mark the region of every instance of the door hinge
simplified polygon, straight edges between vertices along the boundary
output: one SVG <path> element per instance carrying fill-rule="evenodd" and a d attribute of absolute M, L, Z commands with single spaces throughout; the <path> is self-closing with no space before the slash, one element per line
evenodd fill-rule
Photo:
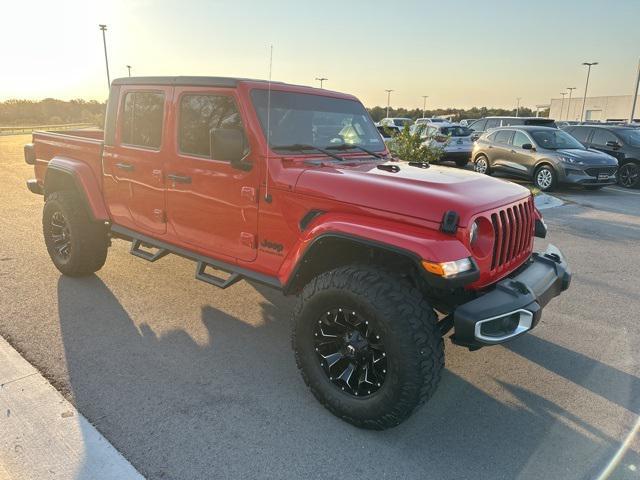
<path fill-rule="evenodd" d="M 164 210 L 162 209 L 154 209 L 153 211 L 153 215 L 156 220 L 161 223 L 166 223 L 167 221 L 166 214 Z"/>
<path fill-rule="evenodd" d="M 241 232 L 240 235 L 240 240 L 241 244 L 247 246 L 252 249 L 256 249 L 256 246 L 255 235 L 247 232 Z"/>

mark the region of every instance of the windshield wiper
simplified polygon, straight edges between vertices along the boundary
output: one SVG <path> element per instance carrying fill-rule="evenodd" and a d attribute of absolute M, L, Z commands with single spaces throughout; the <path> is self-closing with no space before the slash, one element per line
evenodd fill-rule
<path fill-rule="evenodd" d="M 289 144 L 291 145 L 286 145 L 272 146 L 271 148 L 274 150 L 297 151 L 301 152 L 308 151 L 316 151 L 324 154 L 340 161 L 344 161 L 345 159 L 334 153 L 322 148 L 317 147 L 312 145 L 304 144 Z"/>
<path fill-rule="evenodd" d="M 386 157 L 370 150 L 358 145 L 344 144 L 339 145 L 327 147 L 327 150 L 341 150 L 341 151 L 353 149 L 358 149 L 370 155 L 380 159 L 385 159 Z"/>

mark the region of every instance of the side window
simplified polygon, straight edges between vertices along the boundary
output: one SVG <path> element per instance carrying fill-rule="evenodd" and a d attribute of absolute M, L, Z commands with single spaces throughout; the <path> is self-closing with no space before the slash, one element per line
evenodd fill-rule
<path fill-rule="evenodd" d="M 496 143 L 504 144 L 508 144 L 513 132 L 510 130 L 501 130 L 496 133 L 495 139 Z"/>
<path fill-rule="evenodd" d="M 591 128 L 579 127 L 573 127 L 569 132 L 575 139 L 584 144 L 586 144 L 588 138 L 591 130 L 593 130 Z"/>
<path fill-rule="evenodd" d="M 190 94 L 181 96 L 178 132 L 179 138 L 179 150 L 183 153 L 200 156 L 210 157 L 210 129 L 217 128 L 242 129 L 243 127 L 240 115 L 233 97 L 220 95 L 202 95 Z"/>
<path fill-rule="evenodd" d="M 488 119 L 486 125 L 485 130 L 487 130 L 501 126 L 500 125 L 500 119 Z"/>
<path fill-rule="evenodd" d="M 524 120 L 516 118 L 508 118 L 503 120 L 503 126 L 523 125 L 525 124 Z"/>
<path fill-rule="evenodd" d="M 519 131 L 516 131 L 512 142 L 513 146 L 518 148 L 522 148 L 522 145 L 526 144 L 530 144 L 532 143 L 527 136 L 523 133 Z"/>
<path fill-rule="evenodd" d="M 618 140 L 616 136 L 610 132 L 604 129 L 596 128 L 593 137 L 591 144 L 599 146 L 606 146 L 607 141 L 613 141 L 617 142 Z"/>
<path fill-rule="evenodd" d="M 121 143 L 124 144 L 156 149 L 160 147 L 162 136 L 162 132 L 164 108 L 164 94 L 156 92 L 127 92 L 124 99 L 123 118 L 121 126 Z"/>
<path fill-rule="evenodd" d="M 485 130 L 486 120 L 482 119 L 474 122 L 468 127 L 472 129 L 472 130 L 481 132 Z"/>

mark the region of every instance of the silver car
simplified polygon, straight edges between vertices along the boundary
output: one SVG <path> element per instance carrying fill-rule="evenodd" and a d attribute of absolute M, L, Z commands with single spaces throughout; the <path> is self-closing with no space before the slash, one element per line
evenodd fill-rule
<path fill-rule="evenodd" d="M 588 189 L 598 189 L 606 185 L 616 184 L 616 172 L 619 164 L 614 157 L 594 149 L 588 149 L 564 131 L 554 128 L 535 126 L 500 127 L 484 134 L 476 141 L 472 154 L 474 165 L 477 172 L 489 174 L 495 172 L 533 180 L 536 187 L 543 191 L 552 191 L 558 184 L 567 183 L 581 185 Z"/>

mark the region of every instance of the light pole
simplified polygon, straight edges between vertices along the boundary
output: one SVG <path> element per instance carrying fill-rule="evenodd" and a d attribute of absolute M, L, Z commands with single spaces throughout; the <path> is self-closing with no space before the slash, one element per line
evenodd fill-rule
<path fill-rule="evenodd" d="M 386 91 L 388 95 L 387 102 L 386 116 L 388 119 L 389 115 L 390 99 L 390 94 L 395 90 L 389 89 L 384 90 Z"/>
<path fill-rule="evenodd" d="M 517 97 L 517 100 L 516 115 L 514 116 L 518 117 L 519 115 L 519 108 L 521 97 Z"/>
<path fill-rule="evenodd" d="M 426 105 L 426 101 L 428 97 L 429 96 L 424 95 L 422 96 L 423 100 L 423 107 L 422 118 L 425 118 Z"/>
<path fill-rule="evenodd" d="M 640 85 L 640 61 L 639 59 L 638 66 L 638 70 L 637 77 L 635 83 L 635 87 L 632 101 L 632 105 L 629 119 L 629 123 L 633 123 L 634 121 L 634 116 L 639 87 Z"/>
<path fill-rule="evenodd" d="M 107 29 L 107 25 L 103 24 L 100 24 L 99 27 L 102 32 L 104 49 L 105 59 L 107 77 L 108 85 L 108 89 L 110 89 L 110 80 L 109 69 L 107 53 L 106 40 L 105 32 Z"/>
<path fill-rule="evenodd" d="M 568 92 L 569 90 L 569 95 L 567 111 L 567 120 L 569 120 L 569 113 L 571 105 L 572 91 L 576 89 L 576 87 L 567 87 Z"/>
<path fill-rule="evenodd" d="M 565 97 L 567 94 L 567 92 L 561 92 L 560 95 L 562 95 L 561 108 L 560 112 L 560 116 L 559 120 L 562 120 L 562 116 L 564 104 Z"/>
<path fill-rule="evenodd" d="M 126 65 L 126 67 L 128 70 L 128 76 L 131 77 L 131 65 Z"/>
<path fill-rule="evenodd" d="M 581 64 L 588 67 L 584 94 L 582 107 L 581 112 L 580 122 L 584 122 L 584 111 L 586 102 L 587 92 L 590 74 L 591 67 L 599 64 L 597 63 L 599 62 L 584 62 Z"/>
<path fill-rule="evenodd" d="M 327 80 L 328 80 L 328 78 L 322 77 L 316 77 L 315 79 L 320 82 L 320 88 L 323 88 L 323 82 Z"/>

